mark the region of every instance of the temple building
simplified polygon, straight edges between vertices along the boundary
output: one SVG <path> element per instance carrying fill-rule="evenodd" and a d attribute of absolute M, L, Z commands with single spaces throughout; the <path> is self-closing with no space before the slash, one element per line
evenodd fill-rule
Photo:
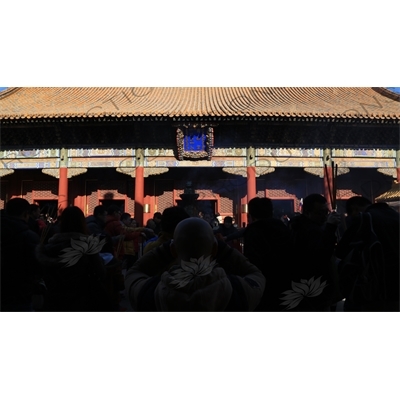
<path fill-rule="evenodd" d="M 312 193 L 321 193 L 330 201 L 329 189 L 333 172 L 337 171 L 336 188 L 338 210 L 343 210 L 344 201 L 355 195 L 362 195 L 374 201 L 392 188 L 394 180 L 400 181 L 400 95 L 383 88 L 233 87 L 47 88 L 22 87 L 8 89 L 0 93 L 1 164 L 0 168 L 1 184 L 0 209 L 11 197 L 19 197 L 59 211 L 69 205 L 79 206 L 88 216 L 98 204 L 117 204 L 143 224 L 157 211 L 162 212 L 166 207 L 182 204 L 185 192 L 196 198 L 196 211 L 218 213 L 222 216 L 233 216 L 240 225 L 247 223 L 247 202 L 255 196 L 272 198 L 276 216 L 300 212 L 302 199 Z"/>

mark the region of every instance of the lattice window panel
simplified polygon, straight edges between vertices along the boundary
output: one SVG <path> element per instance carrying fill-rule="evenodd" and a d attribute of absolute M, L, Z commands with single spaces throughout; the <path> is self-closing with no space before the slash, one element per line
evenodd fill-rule
<path fill-rule="evenodd" d="M 86 214 L 88 215 L 92 215 L 93 213 L 94 208 L 98 205 L 98 200 L 97 189 L 98 181 L 86 181 Z"/>
<path fill-rule="evenodd" d="M 295 198 L 297 197 L 293 194 L 287 192 L 286 189 L 267 189 L 267 196 L 270 198 Z"/>
<path fill-rule="evenodd" d="M 225 197 L 220 197 L 220 213 L 224 214 L 228 214 L 230 215 L 234 212 L 233 207 L 233 200 L 229 198 Z"/>
<path fill-rule="evenodd" d="M 127 212 L 131 214 L 132 215 L 134 215 L 135 203 L 136 202 L 132 199 L 128 197 L 127 196 L 125 203 L 125 212 Z"/>
<path fill-rule="evenodd" d="M 99 204 L 98 201 L 97 193 L 95 192 L 87 196 L 86 200 L 87 202 L 87 215 L 92 215 L 95 207 Z"/>
<path fill-rule="evenodd" d="M 259 190 L 256 195 L 257 197 L 264 198 L 265 196 L 265 190 Z"/>
<path fill-rule="evenodd" d="M 354 196 L 358 196 L 359 195 L 355 193 L 350 189 L 338 189 L 337 192 L 337 199 L 346 199 L 350 198 Z"/>
<path fill-rule="evenodd" d="M 134 197 L 134 182 L 135 181 L 131 180 L 127 182 L 127 194 L 125 206 L 125 211 L 131 213 L 133 216 L 134 214 L 134 208 L 135 204 Z"/>
<path fill-rule="evenodd" d="M 297 198 L 296 195 L 287 192 L 286 189 L 267 189 L 267 197 L 273 199 L 283 199 L 281 198 L 288 199 L 293 199 L 294 201 L 294 212 L 299 212 L 300 210 L 300 199 Z"/>
<path fill-rule="evenodd" d="M 157 211 L 162 213 L 166 208 L 170 207 L 175 206 L 174 201 L 173 195 L 173 191 L 164 191 L 162 195 L 158 196 L 157 203 Z"/>
<path fill-rule="evenodd" d="M 22 197 L 25 199 L 31 204 L 35 201 L 34 200 L 33 192 L 30 192 L 28 193 L 24 196 Z M 38 195 L 37 197 L 36 195 L 35 199 L 39 199 Z"/>
<path fill-rule="evenodd" d="M 212 190 L 208 189 L 200 189 L 195 192 L 199 194 L 198 200 L 200 200 L 204 198 L 208 199 L 212 198 L 211 199 L 215 198 L 216 199 L 218 197 Z"/>
<path fill-rule="evenodd" d="M 155 183 L 155 192 L 157 204 L 157 211 L 163 213 L 164 209 L 172 206 L 175 206 L 174 201 L 174 193 L 173 195 L 174 182 L 171 180 L 156 180 Z M 179 192 L 183 194 L 183 190 Z"/>
<path fill-rule="evenodd" d="M 57 200 L 58 198 L 58 182 L 42 181 L 38 181 L 40 182 L 35 182 L 33 188 L 33 198 L 36 200 L 42 199 L 51 200 Z"/>

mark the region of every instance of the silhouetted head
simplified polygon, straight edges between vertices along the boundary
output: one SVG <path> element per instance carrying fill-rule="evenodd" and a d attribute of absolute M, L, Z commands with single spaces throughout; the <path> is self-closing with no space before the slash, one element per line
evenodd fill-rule
<path fill-rule="evenodd" d="M 28 220 L 29 217 L 30 205 L 28 201 L 24 199 L 20 198 L 13 198 L 8 201 L 5 208 L 5 211 L 7 215 L 25 220 Z"/>
<path fill-rule="evenodd" d="M 156 224 L 159 224 L 160 223 L 162 218 L 162 214 L 159 212 L 155 212 L 153 216 L 153 219 Z"/>
<path fill-rule="evenodd" d="M 228 216 L 224 218 L 224 222 L 223 223 L 226 228 L 231 228 L 233 224 L 233 218 L 229 216 Z"/>
<path fill-rule="evenodd" d="M 146 224 L 146 228 L 151 229 L 153 230 L 157 228 L 157 226 L 154 220 L 153 219 L 149 219 Z"/>
<path fill-rule="evenodd" d="M 312 194 L 304 198 L 303 205 L 302 214 L 317 224 L 322 226 L 326 222 L 329 211 L 328 205 L 325 197 L 319 194 Z"/>
<path fill-rule="evenodd" d="M 120 218 L 121 222 L 126 226 L 130 226 L 131 222 L 131 214 L 127 213 L 122 213 L 121 217 Z"/>
<path fill-rule="evenodd" d="M 103 205 L 99 205 L 95 207 L 93 213 L 94 216 L 99 219 L 105 223 L 106 221 L 107 214 L 107 210 L 106 207 L 102 206 Z"/>
<path fill-rule="evenodd" d="M 174 240 L 172 246 L 173 254 L 183 260 L 189 261 L 192 257 L 197 259 L 202 256 L 206 257 L 210 255 L 215 255 L 217 248 L 217 243 L 212 229 L 208 222 L 200 218 L 192 217 L 183 220 L 176 226 L 174 234 Z"/>
<path fill-rule="evenodd" d="M 176 227 L 179 222 L 190 217 L 188 213 L 181 207 L 173 206 L 175 207 L 169 207 L 164 210 L 162 216 L 161 221 L 161 225 L 162 231 L 168 233 L 173 234 Z"/>
<path fill-rule="evenodd" d="M 40 218 L 40 206 L 37 204 L 30 204 L 30 213 L 29 211 L 30 216 L 34 219 L 36 219 Z"/>
<path fill-rule="evenodd" d="M 71 232 L 76 232 L 84 234 L 88 234 L 86 223 L 86 220 L 84 214 L 80 208 L 75 206 L 71 206 L 64 209 L 61 214 L 59 218 L 60 222 L 60 233 Z"/>
<path fill-rule="evenodd" d="M 348 216 L 353 217 L 357 216 L 357 215 L 365 210 L 368 206 L 372 204 L 370 200 L 362 196 L 353 196 L 346 201 L 346 212 Z"/>
<path fill-rule="evenodd" d="M 117 219 L 120 219 L 122 212 L 118 206 L 116 205 L 112 205 L 108 207 L 107 212 L 109 216 L 112 216 Z"/>
<path fill-rule="evenodd" d="M 273 207 L 271 199 L 267 198 L 263 198 L 255 197 L 249 201 L 248 206 L 248 213 L 253 221 L 259 220 L 261 219 L 272 218 L 273 214 Z"/>

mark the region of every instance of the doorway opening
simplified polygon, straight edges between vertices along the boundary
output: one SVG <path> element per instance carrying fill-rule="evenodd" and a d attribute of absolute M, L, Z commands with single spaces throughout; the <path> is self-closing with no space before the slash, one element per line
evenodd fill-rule
<path fill-rule="evenodd" d="M 104 206 L 107 210 L 111 205 L 115 205 L 122 211 L 120 212 L 125 212 L 125 200 L 106 199 L 100 199 L 99 201 L 100 205 Z"/>
<path fill-rule="evenodd" d="M 294 212 L 294 200 L 290 199 L 276 199 L 278 200 L 270 199 L 272 200 L 273 208 L 273 217 L 276 218 L 280 218 L 286 215 L 290 218 L 293 216 Z"/>
<path fill-rule="evenodd" d="M 56 219 L 58 214 L 58 201 L 56 200 L 46 200 L 40 199 L 42 200 L 34 200 L 33 203 L 38 204 L 40 208 L 40 214 L 47 218 L 48 216 L 52 219 Z"/>

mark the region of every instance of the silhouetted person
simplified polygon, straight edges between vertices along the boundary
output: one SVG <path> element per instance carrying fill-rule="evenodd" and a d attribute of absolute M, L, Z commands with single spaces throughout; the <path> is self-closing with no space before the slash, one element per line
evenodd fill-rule
<path fill-rule="evenodd" d="M 106 224 L 107 214 L 107 208 L 101 205 L 99 205 L 95 207 L 93 211 L 93 215 L 87 217 L 86 220 L 87 228 L 89 232 L 89 233 L 98 235 L 104 233 L 104 229 Z"/>
<path fill-rule="evenodd" d="M 129 235 L 132 239 L 123 241 L 124 251 L 124 258 L 125 266 L 127 269 L 132 266 L 138 257 L 139 249 L 139 243 L 142 239 L 146 237 L 146 232 L 153 234 L 147 228 L 141 227 L 137 227 L 137 222 L 133 220 L 134 224 L 132 222 L 131 215 L 128 213 L 123 213 L 121 216 L 121 220 L 123 228 L 122 235 Z"/>
<path fill-rule="evenodd" d="M 162 216 L 161 212 L 155 212 L 153 216 L 153 220 L 155 224 L 155 226 L 153 230 L 156 235 L 159 235 L 162 229 L 161 220 L 162 222 Z"/>
<path fill-rule="evenodd" d="M 86 217 L 86 224 L 88 233 L 93 234 L 100 237 L 101 239 L 105 238 L 105 243 L 101 252 L 114 254 L 113 243 L 111 236 L 105 231 L 105 227 L 107 218 L 107 211 L 106 207 L 102 205 L 97 205 L 93 211 L 93 215 Z"/>
<path fill-rule="evenodd" d="M 44 311 L 109 311 L 111 307 L 109 295 L 106 284 L 106 269 L 102 258 L 99 254 L 103 246 L 99 238 L 93 235 L 89 236 L 84 215 L 80 208 L 72 206 L 64 209 L 59 219 L 60 232 L 53 235 L 46 245 L 42 245 L 37 248 L 36 254 L 38 261 L 44 266 L 44 279 L 47 289 L 44 306 Z"/>
<path fill-rule="evenodd" d="M 211 226 L 204 220 L 195 217 L 185 219 L 178 224 L 175 229 L 173 242 L 167 242 L 148 253 L 138 260 L 132 268 L 128 270 L 125 281 L 128 295 L 133 309 L 140 311 L 249 311 L 254 310 L 261 298 L 264 289 L 265 279 L 259 269 L 253 265 L 239 252 L 223 243 L 216 240 Z"/>
<path fill-rule="evenodd" d="M 125 248 L 123 244 L 124 241 L 132 241 L 137 237 L 138 233 L 132 231 L 130 232 L 126 231 L 125 227 L 122 223 L 120 219 L 123 213 L 120 211 L 119 207 L 115 205 L 111 205 L 107 210 L 108 213 L 106 222 L 105 231 L 112 238 L 114 247 L 114 256 L 121 261 L 124 260 Z"/>
<path fill-rule="evenodd" d="M 329 311 L 331 306 L 341 299 L 337 273 L 333 258 L 336 241 L 336 231 L 341 220 L 340 215 L 335 212 L 330 213 L 326 199 L 321 194 L 311 194 L 304 199 L 302 214 L 292 219 L 289 226 L 293 234 L 295 249 L 295 258 L 292 275 L 295 283 L 293 290 L 299 293 L 304 289 L 305 296 L 294 309 L 294 311 Z M 322 291 L 317 290 L 317 285 Z"/>
<path fill-rule="evenodd" d="M 237 232 L 238 231 L 237 227 L 234 226 L 233 222 L 233 218 L 229 216 L 226 216 L 223 221 L 223 223 L 219 225 L 218 229 L 213 233 L 217 234 L 221 234 L 223 238 L 227 237 L 227 236 Z"/>
<path fill-rule="evenodd" d="M 1 311 L 32 311 L 32 296 L 34 292 L 36 280 L 41 277 L 42 271 L 34 256 L 36 247 L 40 240 L 38 234 L 31 230 L 28 225 L 30 205 L 27 200 L 20 198 L 13 198 L 7 202 L 5 209 L 1 214 Z"/>
<path fill-rule="evenodd" d="M 358 218 L 360 213 L 364 212 L 366 208 L 372 204 L 370 200 L 362 196 L 354 196 L 346 200 L 346 212 L 347 216 L 345 222 L 346 220 L 346 227 L 348 228 L 354 221 L 354 220 Z"/>
<path fill-rule="evenodd" d="M 380 280 L 383 279 L 383 286 L 377 282 L 377 286 L 380 290 L 375 297 L 365 300 L 354 298 L 351 291 L 355 284 L 355 280 L 363 277 L 357 277 L 357 273 L 361 270 L 355 266 L 347 267 L 342 267 L 343 260 L 340 265 L 341 269 L 341 278 L 342 286 L 348 290 L 343 293 L 346 297 L 345 307 L 345 311 L 400 311 L 399 306 L 399 270 L 400 266 L 399 247 L 400 238 L 399 237 L 400 215 L 386 203 L 374 203 L 365 208 L 363 214 L 369 213 L 371 217 L 373 231 L 381 244 L 383 254 L 383 258 L 374 257 L 376 271 L 370 274 L 369 278 L 375 277 Z M 354 221 L 344 234 L 337 247 L 336 252 L 337 257 L 344 260 L 355 247 L 357 242 L 364 237 L 364 231 L 370 228 L 365 223 L 365 219 L 360 217 L 354 219 Z M 361 263 L 361 260 L 353 260 Z M 353 272 L 350 268 L 355 268 Z"/>
<path fill-rule="evenodd" d="M 286 288 L 290 288 L 291 278 L 290 272 L 293 262 L 293 253 L 294 249 L 292 237 L 288 227 L 279 219 L 273 217 L 273 206 L 272 201 L 268 198 L 261 198 L 257 197 L 250 200 L 248 204 L 249 223 L 244 231 L 244 255 L 255 265 L 259 268 L 266 278 L 266 286 L 263 297 L 259 305 L 257 306 L 256 311 L 281 311 L 285 308 L 279 304 L 283 302 L 279 299 L 282 293 Z"/>
<path fill-rule="evenodd" d="M 219 222 L 214 213 L 211 209 L 207 209 L 200 213 L 200 218 L 201 218 L 207 222 L 209 223 L 213 230 L 217 230 L 219 227 Z"/>
<path fill-rule="evenodd" d="M 188 213 L 181 207 L 174 206 L 172 207 L 166 208 L 163 212 L 161 219 L 161 230 L 156 240 L 147 243 L 144 249 L 144 254 L 159 246 L 173 238 L 174 231 L 178 223 L 185 219 L 190 217 Z"/>
<path fill-rule="evenodd" d="M 46 223 L 41 218 L 40 208 L 39 205 L 35 204 L 30 204 L 30 207 L 28 224 L 31 230 L 32 230 L 40 236 L 41 234 L 42 229 L 46 228 Z"/>

